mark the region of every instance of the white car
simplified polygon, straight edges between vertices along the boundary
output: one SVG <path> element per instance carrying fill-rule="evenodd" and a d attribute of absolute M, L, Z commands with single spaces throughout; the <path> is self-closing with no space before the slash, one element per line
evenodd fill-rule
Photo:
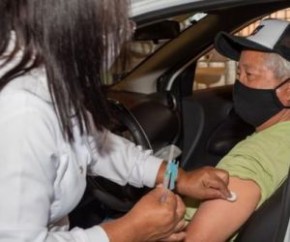
<path fill-rule="evenodd" d="M 233 110 L 232 97 L 232 84 L 234 80 L 233 74 L 235 66 L 233 62 L 218 55 L 213 48 L 214 37 L 220 31 L 242 34 L 241 30 L 258 20 L 270 15 L 283 18 L 290 17 L 290 13 L 287 9 L 290 5 L 290 0 L 132 0 L 132 6 L 130 10 L 131 19 L 137 23 L 137 29 L 130 45 L 132 64 L 124 73 L 113 73 L 113 82 L 107 87 L 107 91 L 117 123 L 111 130 L 145 147 L 153 150 L 155 154 L 167 158 L 169 146 L 174 145 L 176 158 L 179 159 L 183 168 L 188 170 L 207 165 L 215 165 L 221 157 L 227 153 L 235 144 L 252 132 L 254 128 L 243 122 Z M 106 216 L 114 217 L 126 212 L 147 189 L 135 189 L 129 186 L 121 187 L 102 178 L 89 179 L 89 187 L 87 196 L 77 212 L 74 220 L 76 224 L 90 225 L 82 220 L 90 218 L 93 222 Z M 271 241 L 280 242 L 284 241 L 290 214 L 290 194 L 288 186 L 289 178 L 283 185 L 250 219 L 235 241 L 246 242 L 266 242 Z M 80 213 L 90 215 L 81 218 L 77 217 Z"/>

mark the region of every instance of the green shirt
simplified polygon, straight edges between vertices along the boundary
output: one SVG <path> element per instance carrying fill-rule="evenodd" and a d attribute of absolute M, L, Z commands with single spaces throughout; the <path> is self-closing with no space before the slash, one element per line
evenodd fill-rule
<path fill-rule="evenodd" d="M 228 171 L 230 175 L 244 179 L 250 179 L 256 182 L 259 186 L 261 190 L 261 199 L 259 205 L 261 205 L 266 199 L 270 197 L 287 177 L 290 164 L 290 122 L 281 122 L 262 131 L 253 134 L 237 144 L 219 163 L 217 167 Z M 186 201 L 187 206 L 186 219 L 190 219 L 196 211 L 196 203 L 192 203 L 191 201 Z"/>
<path fill-rule="evenodd" d="M 290 122 L 281 122 L 262 131 L 253 134 L 238 144 L 221 160 L 217 166 L 219 168 L 227 170 L 231 176 L 238 177 L 242 179 L 250 179 L 256 182 L 260 186 L 261 192 L 261 197 L 260 204 L 270 197 L 287 177 L 290 163 Z"/>

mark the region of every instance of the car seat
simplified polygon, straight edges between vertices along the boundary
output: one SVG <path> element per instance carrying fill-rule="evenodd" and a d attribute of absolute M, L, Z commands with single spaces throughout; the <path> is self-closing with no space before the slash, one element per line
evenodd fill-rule
<path fill-rule="evenodd" d="M 290 212 L 290 174 L 288 171 L 288 177 L 280 187 L 269 199 L 265 201 L 257 211 L 255 211 L 241 229 L 235 241 L 236 242 L 286 242 L 284 239 L 286 234 L 287 228 L 289 222 Z"/>

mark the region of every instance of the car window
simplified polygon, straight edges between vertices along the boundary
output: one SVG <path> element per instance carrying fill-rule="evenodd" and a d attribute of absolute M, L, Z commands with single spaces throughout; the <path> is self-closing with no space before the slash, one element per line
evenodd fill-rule
<path fill-rule="evenodd" d="M 193 86 L 194 90 L 201 89 L 210 88 L 218 86 L 221 86 L 233 84 L 236 78 L 236 62 L 229 59 L 220 55 L 215 49 L 213 49 L 204 55 L 199 59 L 197 63 L 197 67 L 195 75 L 194 84 Z M 268 17 L 290 20 L 290 8 L 281 10 L 270 15 L 263 18 L 270 18 Z M 240 36 L 246 36 L 250 35 L 259 23 L 261 19 L 246 27 L 237 33 L 236 34 Z"/>
<path fill-rule="evenodd" d="M 150 24 L 145 26 L 139 26 L 134 35 L 128 44 L 127 48 L 129 53 L 129 60 L 127 64 L 125 69 L 123 74 L 130 72 L 144 60 L 154 53 L 161 47 L 166 43 L 179 35 L 183 31 L 192 25 L 196 23 L 208 15 L 202 12 L 195 12 L 187 14 L 175 16 L 168 19 L 163 20 L 159 22 Z M 111 68 L 111 74 L 112 74 L 118 77 L 123 73 L 119 73 L 120 68 L 116 65 Z M 114 62 L 118 64 L 118 61 Z"/>
<path fill-rule="evenodd" d="M 176 16 L 155 24 L 154 23 L 148 26 L 142 27 L 138 30 L 130 43 L 129 50 L 131 59 L 127 71 L 130 71 L 144 60 L 167 42 L 178 36 L 184 30 L 201 20 L 207 16 L 207 14 L 202 12 L 195 13 L 191 13 L 183 15 Z M 177 30 L 176 34 L 172 33 L 175 31 L 171 28 L 175 23 Z M 138 36 L 143 35 L 141 38 Z M 143 36 L 147 34 L 148 36 Z"/>

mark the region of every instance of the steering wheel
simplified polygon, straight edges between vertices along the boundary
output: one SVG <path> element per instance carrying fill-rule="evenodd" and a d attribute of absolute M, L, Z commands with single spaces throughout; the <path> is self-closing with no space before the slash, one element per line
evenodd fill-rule
<path fill-rule="evenodd" d="M 127 212 L 144 194 L 150 190 L 150 189 L 146 187 L 142 188 L 137 188 L 130 185 L 122 186 L 102 177 L 98 176 L 96 177 L 88 177 L 87 180 L 88 184 L 87 189 L 90 194 L 91 198 L 102 204 L 105 208 L 111 217 L 117 217 Z M 125 106 L 118 102 L 113 100 L 109 100 L 113 117 L 113 126 L 110 130 L 114 133 L 124 137 L 130 140 L 136 144 L 141 146 L 145 149 L 152 149 L 149 141 L 144 131 L 139 123 L 133 115 Z"/>
<path fill-rule="evenodd" d="M 137 110 L 132 110 L 134 114 L 118 101 L 109 100 L 110 105 L 113 118 L 111 131 L 116 134 L 121 136 L 143 147 L 143 149 L 157 150 L 167 144 L 166 142 L 175 140 L 180 130 L 180 125 L 178 115 L 175 109 L 169 105 L 168 99 L 168 95 L 151 95 L 149 101 L 139 105 Z M 149 187 L 137 188 L 130 185 L 121 186 L 103 177 L 98 176 L 96 177 L 87 177 L 87 188 L 82 200 L 78 206 L 73 212 L 70 217 L 72 226 L 89 227 L 101 222 L 108 217 L 113 218 L 119 217 L 128 212 L 141 197 L 151 189 Z M 142 121 L 142 126 L 138 120 Z"/>

